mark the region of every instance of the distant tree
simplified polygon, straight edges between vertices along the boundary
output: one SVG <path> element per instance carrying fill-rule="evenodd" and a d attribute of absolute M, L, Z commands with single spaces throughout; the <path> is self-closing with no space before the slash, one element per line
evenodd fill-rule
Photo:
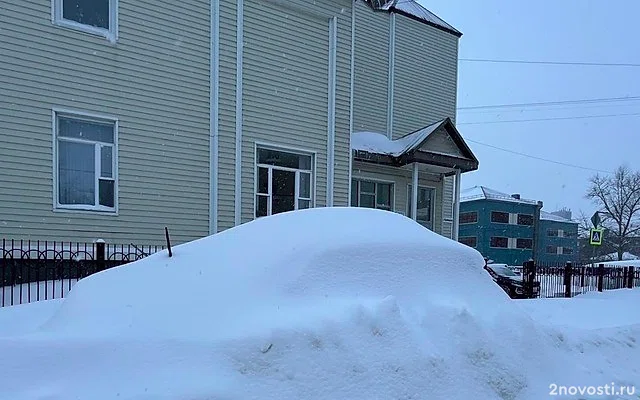
<path fill-rule="evenodd" d="M 601 213 L 602 226 L 606 230 L 604 238 L 612 247 L 618 256 L 618 260 L 622 260 L 623 253 L 628 250 L 631 243 L 631 238 L 638 236 L 640 232 L 640 172 L 631 170 L 628 166 L 624 165 L 617 168 L 613 174 L 609 176 L 596 175 L 589 179 L 590 185 L 585 196 L 598 206 Z"/>

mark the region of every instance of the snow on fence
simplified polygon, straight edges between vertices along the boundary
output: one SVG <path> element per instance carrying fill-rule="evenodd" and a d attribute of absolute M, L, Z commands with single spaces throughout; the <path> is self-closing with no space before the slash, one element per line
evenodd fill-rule
<path fill-rule="evenodd" d="M 87 243 L 11 240 L 2 239 L 0 250 L 0 307 L 29 303 L 35 301 L 63 298 L 77 281 L 96 272 L 138 260 L 156 252 L 163 250 L 165 246 L 109 244 L 102 241 Z"/>
<path fill-rule="evenodd" d="M 529 261 L 522 267 L 510 267 L 514 270 L 523 274 L 523 281 L 526 286 L 528 281 L 526 277 L 528 271 L 540 285 L 540 297 L 550 298 L 557 297 L 571 297 L 591 291 L 599 291 L 640 287 L 640 261 L 637 266 L 627 265 L 622 266 L 614 264 L 610 265 L 605 263 L 599 264 L 575 265 L 571 263 L 561 264 L 540 264 Z"/>

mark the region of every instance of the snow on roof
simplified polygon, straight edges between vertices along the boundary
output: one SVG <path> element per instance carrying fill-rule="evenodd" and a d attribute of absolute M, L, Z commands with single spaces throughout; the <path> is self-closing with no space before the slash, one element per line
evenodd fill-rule
<path fill-rule="evenodd" d="M 462 33 L 439 17 L 414 0 L 391 0 L 379 8 L 388 11 L 393 11 L 395 10 L 404 13 L 427 23 L 440 27 L 457 35 L 460 36 Z"/>
<path fill-rule="evenodd" d="M 385 134 L 373 132 L 356 132 L 352 134 L 351 147 L 354 150 L 365 151 L 370 153 L 387 155 L 398 157 L 407 152 L 413 150 L 423 142 L 428 137 L 440 127 L 446 120 L 440 120 L 420 130 L 416 131 L 401 138 L 393 140 L 389 139 Z"/>
<path fill-rule="evenodd" d="M 508 194 L 500 192 L 496 190 L 488 188 L 484 186 L 476 186 L 462 190 L 460 200 L 461 202 L 465 202 L 477 200 L 492 200 L 528 204 L 536 205 L 539 203 L 535 200 L 523 199 L 517 199 Z"/>
<path fill-rule="evenodd" d="M 577 223 L 573 221 L 554 214 L 543 211 L 541 211 L 540 218 L 541 220 L 545 220 L 558 222 L 573 223 Z"/>

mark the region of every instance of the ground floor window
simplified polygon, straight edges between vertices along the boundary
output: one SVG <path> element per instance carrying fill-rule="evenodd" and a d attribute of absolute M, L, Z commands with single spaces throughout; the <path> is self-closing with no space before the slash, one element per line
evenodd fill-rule
<path fill-rule="evenodd" d="M 117 174 L 116 141 L 117 121 L 89 116 L 55 112 L 54 117 L 55 182 L 55 204 L 57 209 L 70 209 L 114 212 L 116 210 Z"/>
<path fill-rule="evenodd" d="M 433 208 L 435 193 L 435 189 L 430 187 L 418 186 L 417 215 L 416 221 L 427 226 L 432 227 L 433 219 Z M 408 185 L 407 200 L 407 215 L 409 218 L 413 218 L 411 205 L 412 197 L 412 185 Z"/>
<path fill-rule="evenodd" d="M 312 207 L 313 201 L 313 155 L 265 148 L 257 148 L 257 168 L 256 173 L 257 177 L 256 192 L 255 216 L 260 217 L 290 211 Z"/>
<path fill-rule="evenodd" d="M 460 237 L 459 240 L 459 242 L 473 248 L 476 248 L 477 246 L 477 237 Z"/>
<path fill-rule="evenodd" d="M 361 207 L 381 209 L 385 210 L 392 211 L 393 207 L 393 199 L 394 187 L 393 183 L 368 181 L 366 180 L 352 179 L 351 206 L 356 207 Z"/>

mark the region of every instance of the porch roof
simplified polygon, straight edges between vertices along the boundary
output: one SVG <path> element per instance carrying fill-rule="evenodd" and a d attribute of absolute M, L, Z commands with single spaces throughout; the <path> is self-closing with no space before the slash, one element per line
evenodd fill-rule
<path fill-rule="evenodd" d="M 395 140 L 388 139 L 384 134 L 372 132 L 357 132 L 352 135 L 351 145 L 354 160 L 389 165 L 398 167 L 414 163 L 434 165 L 468 172 L 478 169 L 479 162 L 455 127 L 450 118 L 446 118 Z M 447 134 L 455 144 L 458 150 L 458 154 L 450 154 L 423 147 L 429 138 L 438 134 Z"/>

